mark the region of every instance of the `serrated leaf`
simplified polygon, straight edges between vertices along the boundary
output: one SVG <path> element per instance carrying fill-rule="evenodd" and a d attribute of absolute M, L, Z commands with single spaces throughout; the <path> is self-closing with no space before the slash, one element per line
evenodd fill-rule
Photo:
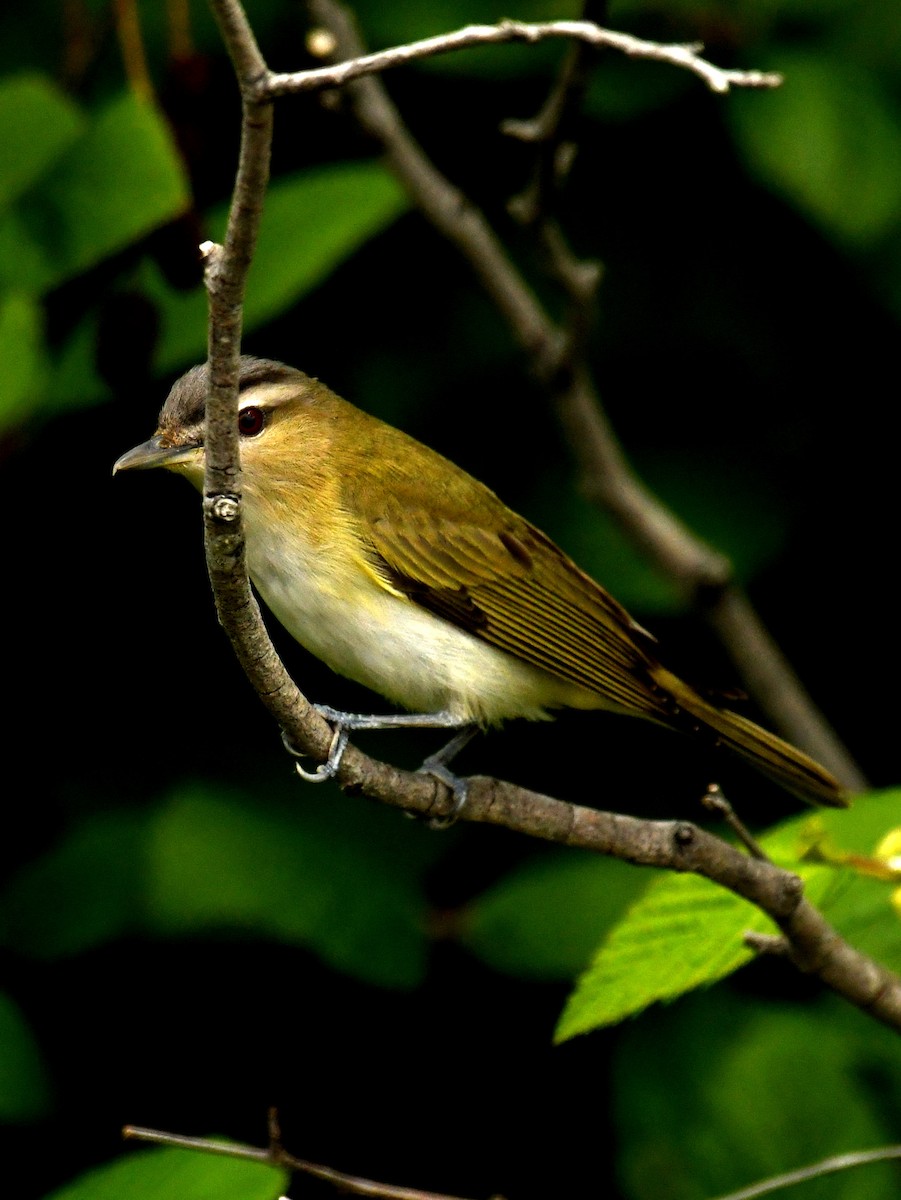
<path fill-rule="evenodd" d="M 702 877 L 669 873 L 658 878 L 608 935 L 565 1005 L 556 1034 L 558 1041 L 625 1018 L 655 1002 L 670 1000 L 689 990 L 718 981 L 754 957 L 743 941 L 744 931 L 778 932 L 772 922 L 750 903 Z M 858 876 L 851 868 L 814 861 L 805 856 L 817 831 L 828 832 L 838 847 L 870 854 L 898 814 L 901 795 L 893 791 L 858 798 L 851 810 L 807 813 L 784 822 L 760 841 L 765 853 L 781 866 L 802 876 L 806 896 L 862 951 L 894 961 L 901 952 L 901 930 L 890 903 L 891 884 Z"/>
<path fill-rule="evenodd" d="M 290 1176 L 283 1168 L 178 1149 L 166 1148 L 133 1153 L 113 1162 L 86 1172 L 71 1183 L 51 1193 L 45 1200 L 139 1200 L 242 1200 L 276 1200 L 287 1188 Z"/>
<path fill-rule="evenodd" d="M 341 829 L 333 820 L 320 820 L 312 807 L 284 816 L 250 807 L 197 787 L 180 793 L 157 814 L 150 834 L 148 927 L 165 934 L 239 928 L 312 948 L 330 964 L 384 986 L 413 987 L 424 971 L 425 920 L 415 872 L 397 871 L 363 830 Z"/>
<path fill-rule="evenodd" d="M 7 1122 L 31 1121 L 45 1114 L 49 1104 L 49 1087 L 38 1046 L 30 1029 L 18 1007 L 9 996 L 0 991 L 0 1121 Z"/>
<path fill-rule="evenodd" d="M 655 1001 L 670 1000 L 696 987 L 723 978 L 752 958 L 754 953 L 741 941 L 744 930 L 772 931 L 772 925 L 754 905 L 695 875 L 670 875 L 657 880 L 611 932 L 567 1001 L 554 1035 L 558 1042 L 635 1014 Z"/>
<path fill-rule="evenodd" d="M 282 311 L 320 283 L 341 262 L 400 215 L 410 203 L 396 181 L 380 163 L 341 163 L 276 181 L 267 194 L 256 253 L 249 278 L 243 326 L 248 333 Z M 156 361 L 159 370 L 172 370 L 205 356 L 207 305 L 203 288 L 189 293 L 177 292 L 165 285 L 156 271 L 146 274 L 147 291 L 160 307 L 162 331 Z M 212 237 L 221 239 L 224 234 L 228 209 L 221 207 L 208 217 Z"/>
<path fill-rule="evenodd" d="M 782 50 L 774 67 L 786 77 L 783 86 L 762 97 L 735 96 L 729 108 L 736 140 L 764 182 L 792 202 L 841 243 L 857 246 L 872 245 L 901 215 L 901 116 L 872 73 L 843 60 L 830 60 L 819 54 Z"/>
<path fill-rule="evenodd" d="M 529 978 L 567 980 L 583 969 L 600 938 L 651 880 L 651 874 L 619 861 L 569 852 L 546 856 L 511 873 L 469 906 L 461 922 L 461 940 L 471 951 L 498 970 Z"/>
<path fill-rule="evenodd" d="M 43 357 L 42 316 L 39 305 L 32 296 L 12 293 L 0 298 L 0 361 L 5 364 L 0 376 L 0 429 L 11 426 L 25 418 L 37 405 L 40 398 Z"/>

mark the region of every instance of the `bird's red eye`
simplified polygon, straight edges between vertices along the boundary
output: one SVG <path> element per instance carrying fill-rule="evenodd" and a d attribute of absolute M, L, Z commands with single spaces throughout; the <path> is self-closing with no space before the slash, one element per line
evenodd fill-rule
<path fill-rule="evenodd" d="M 238 417 L 238 428 L 241 435 L 247 437 L 257 436 L 265 426 L 265 416 L 262 409 L 249 405 L 241 410 Z"/>

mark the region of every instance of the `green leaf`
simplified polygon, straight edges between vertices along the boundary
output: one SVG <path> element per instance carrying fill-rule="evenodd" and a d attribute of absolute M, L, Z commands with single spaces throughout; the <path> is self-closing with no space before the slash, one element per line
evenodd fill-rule
<path fill-rule="evenodd" d="M 529 978 L 569 980 L 586 965 L 601 936 L 622 916 L 624 910 L 651 881 L 651 874 L 619 861 L 568 852 L 551 854 L 514 871 L 472 904 L 464 915 L 460 940 L 474 953 L 498 970 Z"/>
<path fill-rule="evenodd" d="M 36 406 L 40 400 L 43 357 L 42 316 L 39 305 L 33 297 L 24 294 L 13 293 L 0 297 L 0 361 L 5 365 L 0 377 L 0 430 L 23 420 Z"/>
<path fill-rule="evenodd" d="M 782 50 L 774 67 L 785 75 L 784 85 L 764 96 L 735 96 L 729 106 L 735 139 L 764 183 L 791 201 L 840 243 L 857 247 L 870 246 L 901 217 L 901 117 L 873 74 L 846 62 L 803 52 Z"/>
<path fill-rule="evenodd" d="M 379 163 L 341 163 L 276 181 L 267 196 L 256 253 L 249 278 L 244 321 L 245 331 L 252 331 L 290 306 L 325 279 L 339 264 L 404 211 L 410 203 L 392 175 Z M 148 292 L 161 308 L 161 338 L 156 357 L 159 371 L 176 369 L 205 355 L 207 306 L 203 288 L 189 293 L 177 292 L 165 285 L 157 272 L 149 270 L 145 277 Z M 214 211 L 207 220 L 213 238 L 223 238 L 228 211 L 223 207 Z"/>
<path fill-rule="evenodd" d="M 284 1169 L 261 1163 L 256 1163 L 184 1150 L 167 1148 L 134 1153 L 83 1174 L 71 1183 L 50 1194 L 46 1200 L 141 1200 L 244 1200 L 276 1200 L 287 1188 L 291 1176 Z"/>
<path fill-rule="evenodd" d="M 383 986 L 414 987 L 424 971 L 425 919 L 413 854 L 414 871 L 398 869 L 396 846 L 385 852 L 363 818 L 354 829 L 311 805 L 299 805 L 289 813 L 268 812 L 197 788 L 181 792 L 157 814 L 151 835 L 148 916 L 150 928 L 165 934 L 237 928 L 312 948 L 332 965 Z M 397 847 L 406 840 L 399 833 Z"/>
<path fill-rule="evenodd" d="M 411 987 L 420 981 L 425 965 L 426 925 L 420 878 L 436 847 L 426 830 L 399 822 L 396 815 L 367 807 L 297 804 L 284 811 L 198 787 L 180 790 L 170 801 L 144 813 L 123 812 L 93 816 L 10 882 L 0 905 L 0 939 L 20 952 L 47 959 L 74 954 L 130 932 L 179 937 L 213 931 L 257 935 L 309 947 L 334 966 L 382 986 Z"/>
<path fill-rule="evenodd" d="M 72 101 L 47 78 L 35 73 L 0 80 L 0 129 L 4 130 L 0 144 L 0 209 L 4 208 L 41 177 L 49 167 L 83 132 L 87 122 Z"/>
<path fill-rule="evenodd" d="M 14 205 L 7 211 L 0 214 L 0 289 L 4 290 L 38 294 L 49 288 L 57 273 L 58 267 L 53 261 L 52 248 L 42 242 L 40 234 L 31 228 L 26 207 L 27 199 L 20 206 Z"/>
<path fill-rule="evenodd" d="M 720 980 L 754 957 L 742 940 L 745 931 L 778 932 L 773 923 L 749 902 L 699 876 L 669 873 L 658 877 L 606 937 L 566 1004 L 555 1035 L 559 1041 L 633 1015 L 654 1002 L 670 1000 L 694 988 Z M 901 927 L 890 901 L 893 884 L 861 876 L 849 866 L 826 864 L 808 857 L 809 847 L 827 832 L 837 851 L 872 854 L 880 840 L 901 817 L 901 794 L 891 791 L 858 798 L 853 809 L 792 817 L 760 840 L 764 850 L 774 862 L 802 876 L 806 897 L 860 949 L 893 963 L 901 959 Z"/>
<path fill-rule="evenodd" d="M 189 202 L 184 172 L 166 124 L 156 108 L 127 93 L 105 107 L 63 158 L 0 219 L 0 251 L 21 248 L 12 259 L 0 258 L 0 282 L 41 293 L 120 250 L 182 212 Z"/>
<path fill-rule="evenodd" d="M 48 1109 L 50 1091 L 39 1051 L 33 1035 L 18 1007 L 9 996 L 0 991 L 0 1122 L 15 1122 L 31 1121 L 44 1115 Z"/>
<path fill-rule="evenodd" d="M 8 885 L 0 912 L 3 942 L 21 952 L 48 959 L 76 954 L 139 927 L 144 873 L 145 822 L 142 815 L 125 811 L 94 816 L 69 834 L 58 846 L 27 866 Z"/>
<path fill-rule="evenodd" d="M 629 911 L 625 919 L 611 931 L 567 1002 L 554 1035 L 558 1042 L 637 1013 L 654 1001 L 670 1000 L 691 989 L 723 978 L 755 956 L 740 938 L 744 930 L 773 931 L 771 923 L 753 905 L 698 876 L 673 874 L 658 878 Z"/>
<path fill-rule="evenodd" d="M 847 868 L 836 867 L 832 872 L 834 882 L 820 903 L 825 916 L 853 946 L 895 972 L 901 971 L 901 919 L 891 897 L 901 886 L 901 878 L 894 881 L 876 878 L 854 869 L 851 863 Z M 868 858 L 872 856 L 885 835 L 901 824 L 901 789 L 888 789 L 858 797 L 849 811 L 823 811 L 798 819 L 794 850 L 801 844 L 810 844 L 819 834 L 826 835 L 826 848 L 840 855 L 856 854 Z M 792 829 L 786 828 L 766 843 L 771 853 L 781 854 L 791 849 Z"/>
<path fill-rule="evenodd" d="M 834 1021 L 831 1006 L 806 1004 L 802 1010 L 769 1004 L 766 1010 L 721 992 L 691 998 L 624 1031 L 617 1044 L 612 1092 L 616 1099 L 615 1122 L 623 1181 L 632 1200 L 703 1200 L 838 1153 L 886 1143 L 892 1139 L 893 1122 L 877 1078 L 870 1083 L 871 1058 L 848 1032 L 848 1023 Z M 802 1190 L 807 1200 L 864 1200 L 894 1194 L 895 1166 L 882 1164 L 808 1183 Z M 889 1052 L 885 1066 L 894 1073 L 898 1067 L 897 1038 L 886 1037 L 881 1043 Z"/>

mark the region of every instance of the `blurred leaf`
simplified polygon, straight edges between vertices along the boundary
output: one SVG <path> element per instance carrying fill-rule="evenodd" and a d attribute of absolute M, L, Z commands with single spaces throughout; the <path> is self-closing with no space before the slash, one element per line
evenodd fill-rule
<path fill-rule="evenodd" d="M 4 131 L 0 143 L 0 210 L 36 181 L 60 155 L 83 131 L 86 121 L 71 100 L 49 80 L 36 74 L 0 80 L 0 127 Z"/>
<path fill-rule="evenodd" d="M 16 291 L 23 293 L 39 293 L 46 289 L 54 278 L 57 269 L 52 260 L 52 247 L 42 244 L 40 238 L 32 230 L 23 206 L 28 203 L 27 199 L 19 206 L 15 205 L 0 215 L 0 289 Z"/>
<path fill-rule="evenodd" d="M 299 806 L 285 817 L 222 798 L 198 787 L 180 793 L 158 813 L 152 832 L 148 919 L 151 928 L 165 934 L 214 929 L 243 929 L 313 948 L 330 964 L 383 986 L 408 987 L 419 982 L 424 968 L 425 922 L 416 869 L 404 871 L 369 835 L 363 821 L 355 831 L 319 815 L 314 807 Z"/>
<path fill-rule="evenodd" d="M 901 880 L 894 884 L 845 871 L 842 875 L 842 886 L 824 909 L 830 921 L 853 946 L 894 972 L 901 972 L 901 917 L 891 904 L 892 893 L 901 885 Z"/>
<path fill-rule="evenodd" d="M 879 1091 L 869 1087 L 861 1069 L 865 1062 L 853 1039 L 829 1019 L 829 1007 L 808 1005 L 801 1011 L 769 1005 L 764 1011 L 722 993 L 693 998 L 626 1031 L 615 1056 L 614 1088 L 624 1184 L 633 1200 L 701 1200 L 841 1152 L 883 1144 L 894 1136 L 890 1119 L 883 1119 Z M 810 1200 L 865 1200 L 894 1194 L 895 1166 L 881 1164 L 807 1183 L 802 1192 Z"/>
<path fill-rule="evenodd" d="M 854 868 L 852 862 L 847 868 L 834 870 L 834 883 L 820 905 L 829 920 L 852 945 L 893 971 L 901 971 L 901 920 L 891 904 L 891 896 L 901 882 L 870 877 Z M 765 844 L 774 855 L 797 851 L 798 845 L 816 844 L 818 837 L 826 836 L 826 849 L 839 855 L 873 856 L 884 836 L 901 821 L 901 789 L 888 789 L 858 797 L 849 811 L 824 811 L 802 817 L 778 831 Z"/>
<path fill-rule="evenodd" d="M 25 867 L 8 885 L 0 912 L 3 942 L 21 952 L 44 959 L 76 954 L 135 929 L 139 925 L 144 875 L 145 822 L 142 815 L 123 811 L 93 817 L 72 832 L 57 847 Z"/>
<path fill-rule="evenodd" d="M 690 989 L 718 981 L 754 957 L 741 938 L 745 931 L 778 932 L 772 922 L 750 903 L 700 876 L 668 873 L 657 878 L 609 933 L 568 1000 L 555 1034 L 559 1041 L 635 1014 L 652 1002 L 672 999 Z M 807 855 L 812 844 L 827 831 L 838 848 L 872 854 L 880 839 L 898 818 L 901 798 L 896 790 L 859 798 L 851 810 L 805 814 L 788 820 L 760 840 L 765 852 L 777 863 L 803 877 L 806 895 L 863 953 L 871 953 L 890 966 L 901 961 L 901 928 L 890 902 L 891 883 L 862 877 L 849 867 L 826 865 Z"/>
<path fill-rule="evenodd" d="M 35 407 L 39 399 L 43 364 L 42 314 L 39 306 L 33 297 L 24 294 L 12 293 L 0 298 L 0 360 L 4 365 L 0 380 L 0 430 L 21 420 Z"/>
<path fill-rule="evenodd" d="M 839 842 L 844 849 L 862 854 L 872 854 L 885 835 L 901 820 L 901 787 L 875 790 L 855 797 L 849 809 L 818 809 L 806 812 L 778 826 L 767 835 L 766 845 L 774 855 L 796 854 L 799 844 L 808 843 L 820 829 Z"/>
<path fill-rule="evenodd" d="M 871 244 L 901 217 L 901 117 L 872 74 L 842 60 L 829 60 L 820 54 L 782 50 L 772 65 L 786 76 L 783 86 L 764 97 L 736 96 L 728 108 L 737 142 L 763 181 L 791 201 L 839 242 L 856 246 Z"/>
<path fill-rule="evenodd" d="M 33 1120 L 45 1114 L 49 1106 L 49 1087 L 38 1048 L 32 1033 L 16 1004 L 4 993 L 0 992 L 0 1121 L 8 1123 Z"/>
<path fill-rule="evenodd" d="M 410 204 L 392 175 L 379 163 L 341 163 L 273 182 L 267 197 L 256 254 L 250 274 L 244 318 L 244 331 L 251 331 L 284 310 L 319 283 L 345 259 L 394 220 Z M 170 290 L 153 268 L 145 277 L 148 292 L 161 308 L 162 333 L 156 361 L 160 371 L 175 369 L 205 356 L 207 301 L 203 289 L 188 293 Z M 208 219 L 212 237 L 222 239 L 228 212 L 224 207 L 213 212 Z"/>
<path fill-rule="evenodd" d="M 419 878 L 435 852 L 435 841 L 418 828 L 400 825 L 394 814 L 377 811 L 367 817 L 309 803 L 282 813 L 199 787 L 182 790 L 150 814 L 116 813 L 90 818 L 54 849 L 27 867 L 8 885 L 0 911 L 0 939 L 20 952 L 47 958 L 74 954 L 127 933 L 142 931 L 167 936 L 213 931 L 249 932 L 312 948 L 330 964 L 382 986 L 411 987 L 421 979 L 425 961 L 425 914 Z"/>
<path fill-rule="evenodd" d="M 600 938 L 650 882 L 652 875 L 631 865 L 594 855 L 565 852 L 540 858 L 511 873 L 469 906 L 463 918 L 462 941 L 469 949 L 498 970 L 529 978 L 570 980 L 586 965 Z"/>
<path fill-rule="evenodd" d="M 22 251 L 0 265 L 0 275 L 9 285 L 40 293 L 115 253 L 182 212 L 189 202 L 184 172 L 166 123 L 156 109 L 127 93 L 106 106 L 68 151 L 0 220 L 0 250 L 20 246 Z"/>
<path fill-rule="evenodd" d="M 85 1173 L 69 1184 L 47 1196 L 45 1200 L 134 1200 L 238 1200 L 275 1200 L 286 1191 L 290 1178 L 289 1172 L 273 1166 L 178 1149 L 166 1148 L 134 1153 Z"/>

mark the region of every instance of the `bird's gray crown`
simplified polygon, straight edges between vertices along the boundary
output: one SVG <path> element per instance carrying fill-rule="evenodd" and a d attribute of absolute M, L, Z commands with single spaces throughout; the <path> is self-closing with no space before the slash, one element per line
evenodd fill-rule
<path fill-rule="evenodd" d="M 202 424 L 204 417 L 209 374 L 207 362 L 193 367 L 177 380 L 170 391 L 161 410 L 159 421 L 160 428 L 187 428 Z M 268 383 L 277 384 L 305 378 L 300 371 L 277 361 L 245 355 L 240 358 L 239 371 L 239 394 L 249 388 Z"/>

